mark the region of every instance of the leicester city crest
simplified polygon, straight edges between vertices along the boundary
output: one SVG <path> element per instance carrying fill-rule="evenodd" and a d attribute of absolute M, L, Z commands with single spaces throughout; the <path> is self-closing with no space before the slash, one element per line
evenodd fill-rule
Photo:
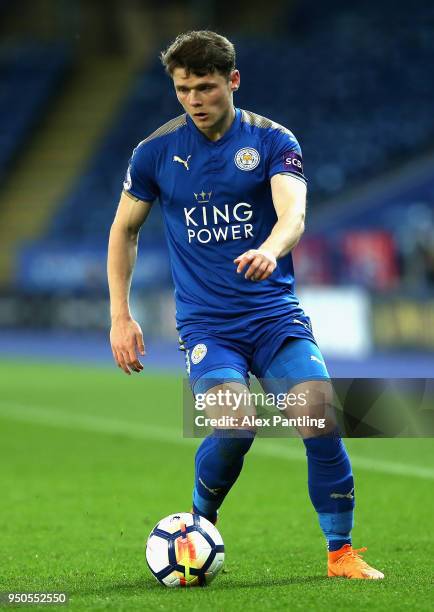
<path fill-rule="evenodd" d="M 205 356 L 207 352 L 207 348 L 206 345 L 201 343 L 202 344 L 199 344 L 195 345 L 191 352 L 191 362 L 194 364 L 198 364 Z"/>
<path fill-rule="evenodd" d="M 256 168 L 260 161 L 260 155 L 256 149 L 247 147 L 248 148 L 242 148 L 236 152 L 234 160 L 237 167 L 241 170 L 246 171 L 250 171 Z"/>

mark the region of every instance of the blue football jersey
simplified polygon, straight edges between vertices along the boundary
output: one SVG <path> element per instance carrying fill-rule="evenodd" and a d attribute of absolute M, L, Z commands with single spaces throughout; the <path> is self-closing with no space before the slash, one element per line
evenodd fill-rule
<path fill-rule="evenodd" d="M 297 317 L 304 316 L 294 292 L 294 274 L 291 253 L 280 259 L 274 272 L 266 281 L 254 282 L 244 279 L 244 273 L 237 274 L 234 259 L 247 250 L 259 247 L 269 235 L 277 219 L 272 199 L 270 180 L 276 173 L 287 173 L 304 182 L 301 151 L 295 136 L 285 127 L 249 111 L 237 109 L 232 125 L 222 138 L 214 142 L 206 138 L 186 113 L 164 124 L 135 148 L 125 177 L 124 190 L 136 198 L 149 202 L 158 199 L 162 211 L 175 287 L 178 328 L 181 334 L 198 326 L 223 332 L 258 318 L 275 317 L 283 314 Z M 299 320 L 294 327 L 303 329 Z M 301 331 L 295 335 L 311 335 Z"/>

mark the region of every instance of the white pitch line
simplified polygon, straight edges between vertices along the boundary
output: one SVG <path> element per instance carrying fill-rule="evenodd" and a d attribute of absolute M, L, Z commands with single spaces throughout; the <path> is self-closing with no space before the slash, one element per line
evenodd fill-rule
<path fill-rule="evenodd" d="M 46 409 L 41 407 L 19 404 L 7 404 L 0 401 L 0 415 L 18 421 L 70 429 L 74 429 L 96 433 L 103 433 L 113 435 L 121 435 L 138 440 L 151 439 L 171 443 L 185 443 L 198 444 L 195 439 L 183 438 L 176 430 L 150 425 L 145 425 L 128 421 L 75 413 L 67 413 L 52 409 Z"/>
<path fill-rule="evenodd" d="M 72 429 L 100 434 L 121 435 L 132 439 L 145 440 L 154 440 L 163 442 L 194 446 L 198 446 L 198 439 L 182 437 L 182 432 L 173 429 L 121 420 L 89 415 L 73 413 L 65 413 L 57 410 L 28 405 L 0 402 L 0 416 L 16 421 L 67 429 Z M 434 470 L 421 466 L 356 456 L 351 453 L 351 461 L 353 468 L 392 475 L 414 477 L 423 479 L 434 480 Z M 306 462 L 305 452 L 302 446 L 297 449 L 281 445 L 277 439 L 273 441 L 261 439 L 253 448 L 253 454 L 284 460 Z"/>
<path fill-rule="evenodd" d="M 358 456 L 353 454 L 350 450 L 349 455 L 353 468 L 392 475 L 415 477 L 423 479 L 434 480 L 434 470 L 429 468 L 412 464 L 407 464 Z M 257 449 L 263 455 L 280 459 L 299 460 L 306 461 L 305 452 L 296 453 L 294 449 L 284 447 L 276 445 L 272 445 L 267 441 L 267 447 L 263 446 Z"/>

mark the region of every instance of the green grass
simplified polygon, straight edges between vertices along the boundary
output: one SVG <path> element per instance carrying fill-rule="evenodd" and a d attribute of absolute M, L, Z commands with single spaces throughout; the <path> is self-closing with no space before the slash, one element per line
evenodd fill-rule
<path fill-rule="evenodd" d="M 218 524 L 226 545 L 225 570 L 208 589 L 174 590 L 162 588 L 148 572 L 144 557 L 144 541 L 154 524 L 165 515 L 190 508 L 195 441 L 182 439 L 182 379 L 153 373 L 129 378 L 112 369 L 2 361 L 0 365 L 1 532 L 0 563 L 0 591 L 67 591 L 71 598 L 69 610 L 234 610 L 325 609 L 432 610 L 432 570 L 434 566 L 431 528 L 434 461 L 432 440 L 351 440 L 346 444 L 354 458 L 357 492 L 357 510 L 353 544 L 370 546 L 365 558 L 387 575 L 384 581 L 350 581 L 325 578 L 325 545 L 308 498 L 302 446 L 299 440 L 258 440 L 246 461 L 244 473 L 226 501 Z M 396 462 L 414 467 L 415 475 L 397 475 L 386 472 Z"/>

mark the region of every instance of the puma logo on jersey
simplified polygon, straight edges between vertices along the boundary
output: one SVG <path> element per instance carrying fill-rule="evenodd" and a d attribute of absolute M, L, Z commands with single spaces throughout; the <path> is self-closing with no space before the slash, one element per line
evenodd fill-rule
<path fill-rule="evenodd" d="M 353 496 L 354 488 L 352 488 L 351 491 L 345 494 L 336 493 L 332 493 L 331 492 L 330 497 L 334 499 L 342 498 L 346 498 L 351 500 L 354 499 L 354 494 Z"/>
<path fill-rule="evenodd" d="M 191 155 L 188 156 L 186 160 L 184 160 L 177 155 L 174 155 L 173 157 L 173 161 L 176 162 L 182 163 L 185 167 L 188 171 L 189 170 L 189 166 L 188 164 L 189 160 L 191 157 Z"/>
<path fill-rule="evenodd" d="M 303 326 L 307 329 L 310 329 L 309 325 L 306 323 L 298 319 L 294 318 L 293 321 L 293 323 L 301 324 Z"/>
<path fill-rule="evenodd" d="M 325 366 L 325 365 L 324 361 L 320 360 L 319 358 L 314 355 L 311 355 L 310 358 L 311 361 L 315 361 Z"/>

